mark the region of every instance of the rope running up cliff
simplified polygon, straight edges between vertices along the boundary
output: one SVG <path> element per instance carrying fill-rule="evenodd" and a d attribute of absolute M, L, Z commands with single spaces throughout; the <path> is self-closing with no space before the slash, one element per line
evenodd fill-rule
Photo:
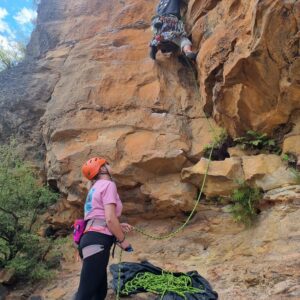
<path fill-rule="evenodd" d="M 186 227 L 190 220 L 194 214 L 200 201 L 205 185 L 211 160 L 212 153 L 214 149 L 215 143 L 214 141 L 213 143 L 210 152 L 206 169 L 203 180 L 201 186 L 201 188 L 194 206 L 191 212 L 184 223 L 175 230 L 172 232 L 165 235 L 159 236 L 157 236 L 151 233 L 145 231 L 138 227 L 134 227 L 134 230 L 147 237 L 153 240 L 163 240 L 167 239 L 172 238 Z M 123 250 L 121 248 L 120 252 L 119 261 L 118 284 L 117 287 L 117 292 L 116 299 L 119 300 L 120 298 L 120 284 L 121 270 L 120 266 L 122 259 L 122 254 Z M 195 73 L 194 72 L 193 68 L 189 60 L 185 57 L 186 62 L 190 68 L 193 74 L 195 87 L 196 92 L 198 97 L 201 99 L 200 93 Z M 206 121 L 208 122 L 208 123 L 214 135 L 216 135 L 216 132 L 209 119 L 205 114 Z"/>

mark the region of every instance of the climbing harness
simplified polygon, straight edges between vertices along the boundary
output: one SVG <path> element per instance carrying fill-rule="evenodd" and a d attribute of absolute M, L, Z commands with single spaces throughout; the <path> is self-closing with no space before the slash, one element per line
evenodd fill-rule
<path fill-rule="evenodd" d="M 209 155 L 207 166 L 205 172 L 202 183 L 201 188 L 194 206 L 191 212 L 184 223 L 175 230 L 167 234 L 163 235 L 154 235 L 151 233 L 147 232 L 142 229 L 138 227 L 134 227 L 134 230 L 140 233 L 145 236 L 154 240 L 162 240 L 171 238 L 184 229 L 194 214 L 200 201 L 205 185 L 211 160 L 212 155 L 215 145 L 215 141 L 213 141 Z M 120 265 L 122 260 L 122 248 L 120 251 L 119 261 L 118 280 L 116 300 L 120 300 L 120 287 L 121 269 Z M 190 67 L 192 71 L 194 77 L 195 87 L 196 93 L 201 100 L 201 97 L 195 73 L 189 60 L 186 57 L 186 62 Z M 216 135 L 215 129 L 211 123 L 208 116 L 205 114 L 206 121 L 208 122 L 209 126 L 213 133 L 213 135 Z M 150 284 L 151 282 L 155 283 L 149 287 L 147 282 L 147 286 L 155 292 L 154 286 L 156 281 L 149 280 Z M 139 280 L 144 279 L 144 277 L 140 277 Z M 162 282 L 161 285 L 165 285 Z M 148 279 L 150 277 L 147 277 L 147 281 Z M 146 287 L 143 285 L 144 289 Z M 183 296 L 184 300 L 186 298 Z M 164 281 L 167 282 L 169 281 Z"/>

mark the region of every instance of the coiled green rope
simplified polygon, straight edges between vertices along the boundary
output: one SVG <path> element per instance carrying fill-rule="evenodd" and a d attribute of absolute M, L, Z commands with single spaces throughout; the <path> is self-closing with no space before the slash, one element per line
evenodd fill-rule
<path fill-rule="evenodd" d="M 205 291 L 203 290 L 192 286 L 192 281 L 190 277 L 186 275 L 175 276 L 171 273 L 164 272 L 160 275 L 156 275 L 149 272 L 144 273 L 139 273 L 131 280 L 127 282 L 121 292 L 123 295 L 128 295 L 140 288 L 144 289 L 145 291 L 161 295 L 162 300 L 165 294 L 171 292 L 175 293 L 180 296 L 184 299 L 188 299 L 185 294 L 190 293 L 192 294 L 197 293 L 201 293 Z"/>

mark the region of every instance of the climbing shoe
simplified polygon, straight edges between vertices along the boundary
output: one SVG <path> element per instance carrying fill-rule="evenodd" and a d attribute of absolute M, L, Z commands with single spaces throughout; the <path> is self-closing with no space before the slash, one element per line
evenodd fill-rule
<path fill-rule="evenodd" d="M 157 47 L 153 46 L 150 46 L 150 58 L 154 60 L 156 59 L 156 54 L 158 51 Z"/>
<path fill-rule="evenodd" d="M 197 54 L 193 52 L 186 52 L 185 54 L 187 58 L 188 58 L 193 61 L 196 61 Z"/>

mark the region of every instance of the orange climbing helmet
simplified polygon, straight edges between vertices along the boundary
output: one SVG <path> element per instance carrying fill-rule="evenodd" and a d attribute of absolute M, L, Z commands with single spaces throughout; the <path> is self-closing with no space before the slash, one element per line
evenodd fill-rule
<path fill-rule="evenodd" d="M 91 180 L 98 174 L 101 167 L 106 163 L 107 163 L 105 159 L 103 158 L 97 157 L 95 157 L 90 159 L 85 163 L 83 164 L 82 168 L 82 172 L 85 177 L 90 180 Z"/>

